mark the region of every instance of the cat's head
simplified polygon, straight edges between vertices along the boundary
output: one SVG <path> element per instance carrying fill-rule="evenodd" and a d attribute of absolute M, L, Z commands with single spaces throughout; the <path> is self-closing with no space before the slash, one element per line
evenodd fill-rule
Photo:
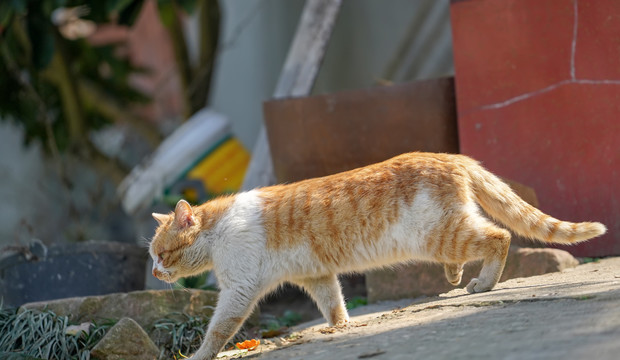
<path fill-rule="evenodd" d="M 174 213 L 166 214 L 152 214 L 159 224 L 156 230 L 154 237 L 149 246 L 149 252 L 153 260 L 153 268 L 152 272 L 155 277 L 161 280 L 171 283 L 176 282 L 179 278 L 192 275 L 196 272 L 195 250 L 191 247 L 195 243 L 200 231 L 200 217 L 196 216 L 190 204 L 184 200 L 180 200 L 177 204 Z"/>

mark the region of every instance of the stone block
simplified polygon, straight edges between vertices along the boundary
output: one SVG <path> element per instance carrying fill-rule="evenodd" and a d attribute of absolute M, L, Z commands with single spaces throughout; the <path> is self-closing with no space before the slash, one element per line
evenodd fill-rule
<path fill-rule="evenodd" d="M 442 264 L 416 263 L 408 265 L 401 265 L 391 269 L 384 269 L 366 272 L 366 283 L 369 302 L 426 296 L 434 296 L 449 291 L 455 288 L 446 280 Z M 504 281 L 513 278 L 526 277 L 564 270 L 578 265 L 578 261 L 569 253 L 563 250 L 547 248 L 525 248 L 511 247 L 503 274 L 500 281 Z M 481 261 L 466 264 L 463 277 L 460 287 L 464 287 L 472 278 L 477 276 L 481 268 Z"/>
<path fill-rule="evenodd" d="M 159 350 L 141 326 L 132 319 L 124 317 L 107 332 L 107 333 L 91 351 L 91 358 L 101 360 L 123 360 L 127 359 L 138 360 L 156 360 L 159 354 Z"/>
<path fill-rule="evenodd" d="M 193 316 L 211 316 L 217 300 L 217 292 L 191 289 L 189 290 L 151 290 L 86 297 L 78 297 L 42 302 L 28 303 L 21 307 L 27 309 L 48 309 L 61 316 L 68 316 L 71 323 L 77 323 L 97 321 L 127 317 L 134 319 L 139 325 L 148 331 L 157 320 L 171 313 L 183 312 Z"/>
<path fill-rule="evenodd" d="M 127 317 L 134 319 L 141 327 L 151 334 L 156 321 L 174 313 L 184 313 L 191 316 L 211 317 L 217 303 L 218 292 L 214 291 L 191 289 L 176 289 L 174 290 L 151 290 L 86 297 L 78 297 L 24 304 L 20 309 L 29 309 L 50 310 L 58 315 L 68 317 L 70 323 L 96 322 L 111 319 L 115 320 Z M 259 316 L 260 312 L 258 306 L 246 322 L 246 326 L 251 327 L 258 326 L 260 321 Z"/>

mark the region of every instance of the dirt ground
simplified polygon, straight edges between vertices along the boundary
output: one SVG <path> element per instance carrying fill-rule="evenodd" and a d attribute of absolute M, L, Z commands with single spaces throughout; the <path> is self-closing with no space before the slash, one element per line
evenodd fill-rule
<path fill-rule="evenodd" d="M 257 350 L 241 355 L 242 358 L 323 360 L 328 359 L 533 359 L 620 359 L 620 258 L 608 258 L 561 272 L 527 278 L 513 279 L 499 284 L 492 292 L 470 295 L 460 288 L 432 298 L 381 303 L 362 307 L 351 311 L 351 324 L 342 328 L 328 328 L 323 320 L 298 325 L 289 337 L 264 341 Z"/>

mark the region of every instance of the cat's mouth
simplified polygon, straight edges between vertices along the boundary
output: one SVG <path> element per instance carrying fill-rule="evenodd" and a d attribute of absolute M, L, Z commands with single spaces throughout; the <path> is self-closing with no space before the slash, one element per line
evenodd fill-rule
<path fill-rule="evenodd" d="M 159 269 L 155 268 L 154 268 L 152 272 L 153 276 L 162 281 L 169 283 L 173 283 L 177 281 L 177 279 L 168 271 L 160 271 Z"/>

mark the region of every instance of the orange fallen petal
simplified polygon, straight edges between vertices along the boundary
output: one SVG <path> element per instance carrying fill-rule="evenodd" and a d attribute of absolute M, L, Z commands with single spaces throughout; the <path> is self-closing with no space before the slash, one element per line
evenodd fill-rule
<path fill-rule="evenodd" d="M 256 349 L 260 343 L 260 341 L 255 339 L 251 339 L 253 340 L 246 340 L 243 342 L 236 343 L 236 347 L 239 349 L 246 349 L 250 351 Z"/>

